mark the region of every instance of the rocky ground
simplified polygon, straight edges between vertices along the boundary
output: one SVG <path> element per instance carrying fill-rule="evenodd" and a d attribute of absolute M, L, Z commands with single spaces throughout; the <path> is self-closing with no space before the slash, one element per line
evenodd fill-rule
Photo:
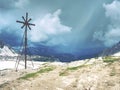
<path fill-rule="evenodd" d="M 32 69 L 23 70 L 19 70 L 17 73 L 15 70 L 4 70 L 0 71 L 0 90 L 120 90 L 120 59 L 119 58 L 107 57 L 103 59 L 101 58 L 96 58 L 89 59 L 82 61 L 76 61 L 69 63 L 60 63 L 56 62 L 50 63 L 43 63 L 40 68 L 32 70 Z"/>

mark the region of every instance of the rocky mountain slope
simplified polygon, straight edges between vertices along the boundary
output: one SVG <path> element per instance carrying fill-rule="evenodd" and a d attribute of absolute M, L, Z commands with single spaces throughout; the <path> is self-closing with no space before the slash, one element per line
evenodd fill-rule
<path fill-rule="evenodd" d="M 109 56 L 110 57 L 106 57 L 100 58 L 102 57 L 83 60 L 74 61 L 69 63 L 63 63 L 57 62 L 49 63 L 49 62 L 41 64 L 39 69 L 33 70 L 29 69 L 25 70 L 21 70 L 18 72 L 13 71 L 15 70 L 11 70 L 1 71 L 0 79 L 1 77 L 4 82 L 2 83 L 1 81 L 0 86 L 0 90 L 120 90 L 120 59 L 119 57 L 115 57 Z"/>
<path fill-rule="evenodd" d="M 5 45 L 5 47 L 4 45 L 1 49 L 0 47 L 0 56 L 8 56 L 12 57 L 17 56 L 17 53 L 12 49 Z"/>
<path fill-rule="evenodd" d="M 0 57 L 8 57 L 6 56 L 10 57 L 14 57 L 17 56 L 17 53 L 9 46 L 5 44 L 4 43 L 4 42 L 0 40 Z"/>

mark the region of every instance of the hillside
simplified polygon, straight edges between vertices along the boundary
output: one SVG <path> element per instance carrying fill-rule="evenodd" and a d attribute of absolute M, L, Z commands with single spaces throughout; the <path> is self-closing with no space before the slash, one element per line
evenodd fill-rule
<path fill-rule="evenodd" d="M 120 58 L 118 57 L 109 57 L 111 56 L 107 57 L 101 58 L 102 57 L 89 59 L 79 61 L 75 61 L 68 63 L 63 63 L 57 62 L 49 63 L 49 62 L 41 64 L 39 69 L 34 69 L 36 70 L 31 69 L 23 70 L 19 70 L 19 72 L 15 72 L 15 70 L 8 70 L 0 71 L 1 72 L 0 77 L 0 90 L 119 90 L 120 88 Z"/>

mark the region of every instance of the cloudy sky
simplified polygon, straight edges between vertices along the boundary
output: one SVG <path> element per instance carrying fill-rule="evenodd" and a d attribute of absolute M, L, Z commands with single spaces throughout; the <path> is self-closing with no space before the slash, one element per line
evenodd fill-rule
<path fill-rule="evenodd" d="M 25 13 L 28 12 L 30 17 L 31 19 L 32 17 L 32 23 L 36 24 L 36 26 L 34 27 L 30 27 L 32 28 L 31 32 L 30 29 L 28 32 L 29 46 L 44 45 L 46 46 L 57 47 L 56 49 L 61 52 L 68 52 L 72 53 L 79 52 L 79 51 L 84 52 L 84 50 L 91 50 L 94 48 L 100 50 L 100 49 L 105 47 L 109 47 L 120 41 L 119 39 L 120 37 L 120 1 L 118 0 L 0 0 L 0 39 L 6 41 L 4 42 L 14 47 L 15 47 L 19 46 L 23 35 L 24 30 L 21 30 L 21 25 L 17 23 L 16 24 L 16 20 L 22 20 L 21 16 L 25 16 Z"/>

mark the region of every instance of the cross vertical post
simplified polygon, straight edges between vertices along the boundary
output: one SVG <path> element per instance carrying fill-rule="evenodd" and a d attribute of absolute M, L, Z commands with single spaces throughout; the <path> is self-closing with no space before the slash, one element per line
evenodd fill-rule
<path fill-rule="evenodd" d="M 28 19 L 28 13 L 26 13 L 26 17 L 24 17 L 22 16 L 23 21 L 19 21 L 17 20 L 16 22 L 24 24 L 23 25 L 21 28 L 23 29 L 25 26 L 25 30 L 24 35 L 25 33 L 24 42 L 24 51 L 25 59 L 24 57 L 25 61 L 25 69 L 27 69 L 27 45 L 28 47 L 27 42 L 27 29 L 29 28 L 30 31 L 31 29 L 30 25 L 33 26 L 35 26 L 35 24 L 29 23 L 32 19 L 30 19 L 32 18 Z"/>
<path fill-rule="evenodd" d="M 25 28 L 25 69 L 27 69 L 27 25 Z"/>

